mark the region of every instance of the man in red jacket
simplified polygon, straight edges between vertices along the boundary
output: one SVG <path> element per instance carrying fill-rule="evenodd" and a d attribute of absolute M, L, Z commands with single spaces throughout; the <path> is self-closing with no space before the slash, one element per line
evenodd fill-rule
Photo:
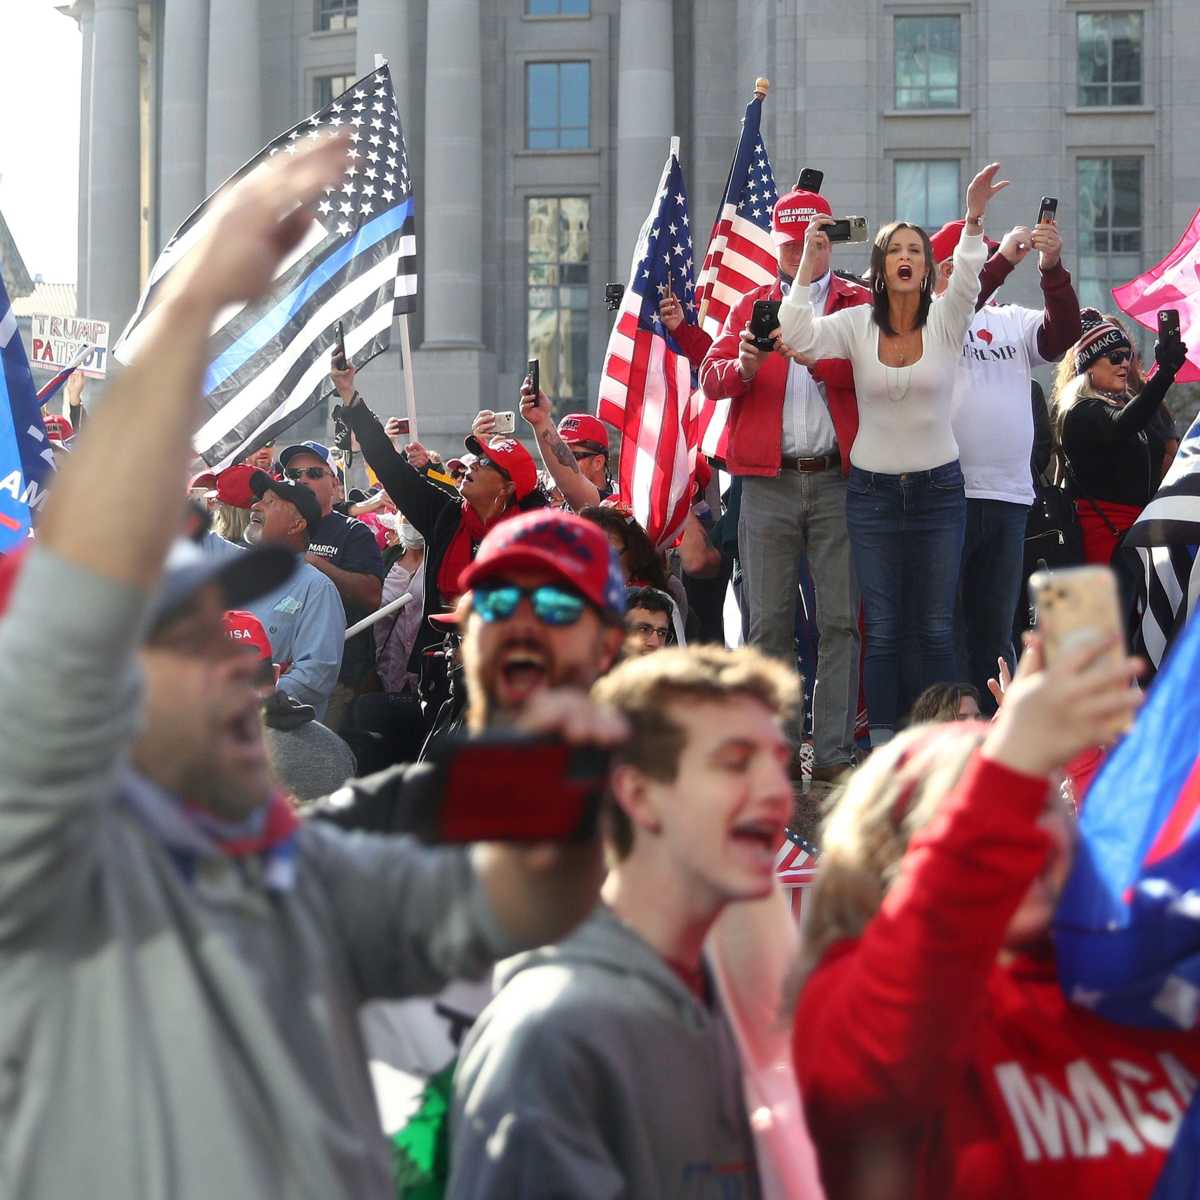
<path fill-rule="evenodd" d="M 771 223 L 779 261 L 779 282 L 750 291 L 733 308 L 723 330 L 706 355 L 700 371 L 701 386 L 710 399 L 731 398 L 726 466 L 732 475 L 743 477 L 738 542 L 749 614 L 749 640 L 768 653 L 795 666 L 794 631 L 801 560 L 806 554 L 815 585 L 820 647 L 813 716 L 815 751 L 814 782 L 830 782 L 850 764 L 859 689 L 858 595 L 845 519 L 846 483 L 850 450 L 859 424 L 851 365 L 845 360 L 805 361 L 777 340 L 773 351 L 758 351 L 748 328 L 755 300 L 780 300 L 794 277 L 802 253 L 804 233 L 813 214 L 831 214 L 828 202 L 817 193 L 795 190 L 778 198 Z M 868 291 L 833 274 L 827 257 L 821 277 L 810 285 L 814 304 L 825 314 L 871 301 Z M 792 729 L 793 746 L 799 742 L 799 729 Z"/>

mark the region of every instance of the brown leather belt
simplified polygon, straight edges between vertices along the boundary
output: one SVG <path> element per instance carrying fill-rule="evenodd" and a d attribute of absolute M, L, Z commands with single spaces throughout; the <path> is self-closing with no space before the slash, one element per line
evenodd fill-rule
<path fill-rule="evenodd" d="M 787 455 L 781 456 L 780 464 L 781 469 L 794 470 L 804 473 L 815 473 L 836 468 L 840 469 L 841 462 L 839 453 L 833 452 L 825 456 L 804 458 Z"/>

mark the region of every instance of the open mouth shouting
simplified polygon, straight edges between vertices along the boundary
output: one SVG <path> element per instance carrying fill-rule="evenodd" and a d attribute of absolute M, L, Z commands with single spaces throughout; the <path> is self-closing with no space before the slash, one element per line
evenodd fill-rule
<path fill-rule="evenodd" d="M 240 707 L 222 722 L 220 739 L 223 757 L 241 766 L 256 766 L 265 762 L 266 754 L 262 734 L 257 697 L 252 697 L 246 704 Z"/>
<path fill-rule="evenodd" d="M 775 855 L 785 835 L 785 822 L 771 817 L 759 817 L 738 821 L 730 830 L 730 840 L 740 858 L 755 871 L 769 874 L 774 869 Z"/>
<path fill-rule="evenodd" d="M 513 708 L 524 704 L 535 691 L 548 684 L 551 676 L 551 666 L 549 657 L 543 648 L 532 643 L 526 642 L 507 646 L 499 655 L 497 677 L 498 700 L 503 708 Z"/>
<path fill-rule="evenodd" d="M 910 282 L 913 278 L 913 268 L 908 264 L 901 264 L 898 269 L 897 273 L 898 279 L 905 282 Z"/>

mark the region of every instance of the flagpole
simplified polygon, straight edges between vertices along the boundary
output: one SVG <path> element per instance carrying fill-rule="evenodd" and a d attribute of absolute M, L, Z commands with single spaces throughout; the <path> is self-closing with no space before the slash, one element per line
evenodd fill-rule
<path fill-rule="evenodd" d="M 408 313 L 402 313 L 399 317 L 402 362 L 406 405 L 410 428 L 410 440 L 419 441 L 417 418 L 415 386 Z M 387 56 L 377 51 L 374 56 L 374 69 L 379 70 L 387 64 Z"/>

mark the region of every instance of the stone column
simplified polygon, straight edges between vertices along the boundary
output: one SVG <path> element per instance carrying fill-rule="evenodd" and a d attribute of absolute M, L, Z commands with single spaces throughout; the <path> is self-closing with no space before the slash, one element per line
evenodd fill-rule
<path fill-rule="evenodd" d="M 356 74 L 361 77 L 374 69 L 376 53 L 382 53 L 388 60 L 399 112 L 412 160 L 416 106 L 411 52 L 414 42 L 414 0 L 359 0 L 358 7 L 356 45 Z"/>
<path fill-rule="evenodd" d="M 139 231 L 140 179 L 139 78 L 137 0 L 95 0 L 91 67 L 90 130 L 82 133 L 90 141 L 88 167 L 87 316 L 110 321 L 113 341 L 131 315 L 138 297 L 140 245 Z"/>
<path fill-rule="evenodd" d="M 260 23 L 259 0 L 211 0 L 209 18 L 206 127 L 206 192 L 211 192 L 263 146 L 260 53 Z"/>
<path fill-rule="evenodd" d="M 205 141 L 209 27 L 209 0 L 167 0 L 164 17 L 160 153 L 159 228 L 164 243 L 207 194 L 205 186 L 206 146 Z"/>
<path fill-rule="evenodd" d="M 423 207 L 426 213 L 425 345 L 479 347 L 481 336 L 482 226 L 482 121 L 480 0 L 437 0 L 428 10 L 426 85 L 425 184 Z"/>
<path fill-rule="evenodd" d="M 616 263 L 629 263 L 639 231 L 646 217 L 673 136 L 674 109 L 673 0 L 622 0 L 620 11 L 617 146 L 617 226 Z"/>
<path fill-rule="evenodd" d="M 753 80 L 740 80 L 737 75 L 737 8 L 728 0 L 696 0 L 693 10 L 693 60 L 696 65 L 692 87 L 693 132 L 691 162 L 684 164 L 694 225 L 698 222 L 702 230 L 715 212 L 722 195 L 739 131 L 739 118 L 752 94 Z M 697 258 L 702 259 L 705 249 L 697 247 Z"/>
<path fill-rule="evenodd" d="M 90 152 L 92 75 L 94 12 L 92 0 L 79 0 L 74 11 L 80 26 L 82 45 L 80 100 L 80 122 L 77 237 L 77 311 L 82 315 L 88 315 L 88 251 L 90 196 Z"/>

